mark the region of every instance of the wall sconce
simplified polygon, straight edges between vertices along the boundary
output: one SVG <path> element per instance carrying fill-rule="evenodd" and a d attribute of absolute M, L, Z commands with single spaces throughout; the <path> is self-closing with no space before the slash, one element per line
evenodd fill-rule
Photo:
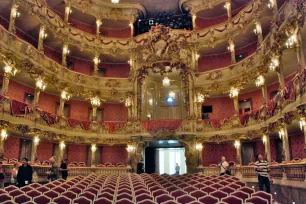
<path fill-rule="evenodd" d="M 72 13 L 72 9 L 71 11 L 70 6 L 67 6 L 66 9 L 66 13 L 72 14 L 70 13 Z"/>
<path fill-rule="evenodd" d="M 1 132 L 1 140 L 6 140 L 8 136 L 7 129 L 2 129 Z"/>
<path fill-rule="evenodd" d="M 253 31 L 254 31 L 255 35 L 257 35 L 261 33 L 261 27 L 259 23 L 257 23 L 259 22 L 255 23 L 255 27 Z"/>
<path fill-rule="evenodd" d="M 286 47 L 288 48 L 292 48 L 297 42 L 297 36 L 298 35 L 295 34 L 291 35 L 288 39 L 286 43 Z"/>
<path fill-rule="evenodd" d="M 285 135 L 284 128 L 280 128 L 279 132 L 279 136 L 281 140 L 283 139 Z"/>
<path fill-rule="evenodd" d="M 59 143 L 61 144 L 59 145 L 61 150 L 63 150 L 66 146 L 64 142 L 63 141 Z"/>
<path fill-rule="evenodd" d="M 153 104 L 153 99 L 149 99 L 148 102 L 151 107 Z"/>
<path fill-rule="evenodd" d="M 203 145 L 201 143 L 197 143 L 196 145 L 196 149 L 199 151 L 201 151 L 203 149 Z"/>
<path fill-rule="evenodd" d="M 263 75 L 259 75 L 255 81 L 256 86 L 259 87 L 263 86 L 265 82 L 265 79 Z"/>
<path fill-rule="evenodd" d="M 226 2 L 224 6 L 225 10 L 226 9 L 230 8 L 230 2 Z"/>
<path fill-rule="evenodd" d="M 131 67 L 132 63 L 132 60 L 130 59 L 128 61 L 128 63 Z"/>
<path fill-rule="evenodd" d="M 18 12 L 17 8 L 13 8 L 12 11 L 12 15 L 15 19 L 16 18 L 20 17 L 20 12 Z"/>
<path fill-rule="evenodd" d="M 46 86 L 46 85 L 41 78 L 38 78 L 36 81 L 36 87 L 41 90 L 45 90 Z"/>
<path fill-rule="evenodd" d="M 198 93 L 197 98 L 197 102 L 199 103 L 203 103 L 205 99 L 204 95 L 200 93 Z"/>
<path fill-rule="evenodd" d="M 6 65 L 4 68 L 5 73 L 9 74 L 13 76 L 15 76 L 18 71 L 17 69 L 9 65 Z"/>
<path fill-rule="evenodd" d="M 95 65 L 99 64 L 101 62 L 99 58 L 97 57 L 96 56 L 93 60 Z"/>
<path fill-rule="evenodd" d="M 300 129 L 303 131 L 306 125 L 306 118 L 305 117 L 301 117 L 299 123 L 300 125 Z"/>
<path fill-rule="evenodd" d="M 120 0 L 112 0 L 110 1 L 114 4 L 118 4 Z"/>
<path fill-rule="evenodd" d="M 241 145 L 240 141 L 239 140 L 235 140 L 234 145 L 234 146 L 236 149 L 240 147 Z"/>
<path fill-rule="evenodd" d="M 92 144 L 91 147 L 91 151 L 94 152 L 97 150 L 96 144 Z"/>
<path fill-rule="evenodd" d="M 39 137 L 34 137 L 34 144 L 37 145 L 38 145 L 39 141 L 40 141 Z"/>
<path fill-rule="evenodd" d="M 262 141 L 263 139 L 263 144 L 266 144 L 267 142 L 267 136 L 265 135 L 263 135 Z"/>
<path fill-rule="evenodd" d="M 70 50 L 68 49 L 68 45 L 64 45 L 63 50 L 63 54 L 65 54 L 65 55 L 70 53 Z"/>
<path fill-rule="evenodd" d="M 152 115 L 151 117 L 151 113 L 148 113 L 147 116 L 147 118 L 151 119 Z"/>
<path fill-rule="evenodd" d="M 96 20 L 96 25 L 99 26 L 103 25 L 102 24 L 102 21 L 99 19 Z"/>
<path fill-rule="evenodd" d="M 165 87 L 169 87 L 170 85 L 170 79 L 168 77 L 164 77 L 163 81 L 162 82 L 163 86 Z"/>
<path fill-rule="evenodd" d="M 129 107 L 133 104 L 132 103 L 130 98 L 127 98 L 125 102 L 125 106 L 128 107 Z"/>
<path fill-rule="evenodd" d="M 128 153 L 129 152 L 133 152 L 135 148 L 134 147 L 133 145 L 128 145 L 127 148 Z"/>
<path fill-rule="evenodd" d="M 268 6 L 269 10 L 272 10 L 274 7 L 274 0 L 269 0 Z"/>
<path fill-rule="evenodd" d="M 200 54 L 196 54 L 196 60 L 198 61 L 200 57 Z"/>
<path fill-rule="evenodd" d="M 69 100 L 71 96 L 68 92 L 64 91 L 62 91 L 61 96 L 61 98 L 67 101 Z"/>
<path fill-rule="evenodd" d="M 96 106 L 97 107 L 101 105 L 101 102 L 99 97 L 96 96 L 90 99 L 91 101 L 92 106 Z"/>
<path fill-rule="evenodd" d="M 229 94 L 230 98 L 234 98 L 238 97 L 239 93 L 239 89 L 233 87 L 232 86 Z"/>
<path fill-rule="evenodd" d="M 45 29 L 42 29 L 40 33 L 41 40 L 42 39 L 46 39 L 48 35 L 47 34 L 45 31 Z"/>
<path fill-rule="evenodd" d="M 279 61 L 279 57 L 278 56 L 273 58 L 272 58 L 269 68 L 271 71 L 275 71 L 279 66 L 280 62 Z"/>

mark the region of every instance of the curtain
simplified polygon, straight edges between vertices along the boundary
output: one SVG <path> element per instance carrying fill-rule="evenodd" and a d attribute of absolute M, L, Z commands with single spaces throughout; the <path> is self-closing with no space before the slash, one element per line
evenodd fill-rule
<path fill-rule="evenodd" d="M 29 158 L 27 159 L 31 160 L 32 148 L 32 141 L 30 140 L 21 140 L 20 147 L 21 145 L 20 160 L 22 160 L 22 158 Z"/>
<path fill-rule="evenodd" d="M 250 163 L 255 161 L 255 159 L 254 144 L 252 143 L 243 143 L 242 146 L 241 150 L 242 158 L 242 165 L 248 165 Z"/>

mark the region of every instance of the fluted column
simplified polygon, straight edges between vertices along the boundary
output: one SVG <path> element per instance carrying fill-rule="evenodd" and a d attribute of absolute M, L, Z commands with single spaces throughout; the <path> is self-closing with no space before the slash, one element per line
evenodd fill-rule
<path fill-rule="evenodd" d="M 283 124 L 280 128 L 279 134 L 281 139 L 282 139 L 283 148 L 282 157 L 282 161 L 285 162 L 290 161 L 290 154 L 289 145 L 288 132 L 286 124 Z"/>
<path fill-rule="evenodd" d="M 39 144 L 40 139 L 39 138 L 38 136 L 35 136 L 32 141 L 32 146 L 31 157 L 31 161 L 34 162 L 37 158 L 37 148 Z"/>
<path fill-rule="evenodd" d="M 231 55 L 231 64 L 235 64 L 236 63 L 235 52 L 235 46 L 233 40 L 234 39 L 229 39 L 228 42 L 229 43 L 228 50 L 230 51 Z"/>
<path fill-rule="evenodd" d="M 196 14 L 192 14 L 192 25 L 194 31 L 196 28 Z"/>
<path fill-rule="evenodd" d="M 96 165 L 96 158 L 95 154 L 97 149 L 96 144 L 92 144 L 91 147 L 91 167 L 95 167 Z"/>
<path fill-rule="evenodd" d="M 270 144 L 270 140 L 269 135 L 265 134 L 263 136 L 263 142 L 265 149 L 265 154 L 266 158 L 270 163 L 271 161 L 271 155 Z"/>
<path fill-rule="evenodd" d="M 131 30 L 131 37 L 135 36 L 134 35 L 134 26 L 133 21 L 130 21 L 129 25 Z"/>
<path fill-rule="evenodd" d="M 9 27 L 9 32 L 13 34 L 16 34 L 16 29 L 15 25 L 16 19 L 17 18 L 20 16 L 20 12 L 19 14 L 18 9 L 19 5 L 17 3 L 13 3 L 11 10 L 10 18 Z"/>
<path fill-rule="evenodd" d="M 57 160 L 58 165 L 63 159 L 64 154 L 66 147 L 65 142 L 64 141 L 60 141 L 59 146 L 59 158 L 58 156 Z"/>
<path fill-rule="evenodd" d="M 203 167 L 202 154 L 203 148 L 203 144 L 201 142 L 197 142 L 196 147 L 196 148 L 198 155 L 198 167 Z"/>
<path fill-rule="evenodd" d="M 98 67 L 100 62 L 101 62 L 99 58 L 100 54 L 101 53 L 95 53 L 95 56 L 93 60 L 94 62 L 94 71 L 93 75 L 96 76 L 98 76 L 98 71 L 99 67 Z"/>
<path fill-rule="evenodd" d="M 47 36 L 46 31 L 46 29 L 44 25 L 42 25 L 41 24 L 39 33 L 38 46 L 38 50 L 42 53 L 44 53 L 44 40 Z"/>
<path fill-rule="evenodd" d="M 192 118 L 195 116 L 194 107 L 194 82 L 190 73 L 188 76 L 189 83 L 188 84 L 189 88 L 188 86 L 189 90 L 188 91 L 189 93 L 189 117 Z"/>
<path fill-rule="evenodd" d="M 301 72 L 300 71 L 302 68 L 301 52 L 300 44 L 301 43 L 297 42 L 295 49 L 297 57 L 297 64 L 298 62 L 297 72 Z"/>
<path fill-rule="evenodd" d="M 236 139 L 234 145 L 236 149 L 236 164 L 237 166 L 241 166 L 241 160 L 242 162 L 241 153 L 241 144 L 239 139 Z"/>
<path fill-rule="evenodd" d="M 66 41 L 63 46 L 62 55 L 62 66 L 66 67 L 67 65 L 67 61 L 66 60 L 67 54 L 71 53 L 70 52 L 68 47 L 68 43 Z"/>
<path fill-rule="evenodd" d="M 100 27 L 102 24 L 102 20 L 98 18 L 96 20 L 96 36 L 99 36 L 100 34 Z"/>

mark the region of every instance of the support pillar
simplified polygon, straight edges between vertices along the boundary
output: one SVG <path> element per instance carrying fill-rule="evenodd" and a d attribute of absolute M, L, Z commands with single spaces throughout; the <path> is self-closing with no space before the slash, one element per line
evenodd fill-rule
<path fill-rule="evenodd" d="M 97 120 L 97 106 L 93 105 L 95 106 L 92 106 L 92 120 L 95 121 Z"/>
<path fill-rule="evenodd" d="M 195 114 L 194 109 L 194 83 L 191 75 L 189 73 L 188 78 L 189 82 L 188 84 L 189 88 L 188 86 L 189 90 L 189 116 L 190 118 L 194 118 Z"/>
<path fill-rule="evenodd" d="M 98 70 L 99 68 L 98 67 L 100 62 L 101 62 L 99 58 L 100 54 L 99 53 L 95 53 L 95 56 L 93 60 L 94 62 L 94 70 L 93 74 L 94 76 L 98 76 Z"/>
<path fill-rule="evenodd" d="M 194 31 L 196 28 L 196 14 L 192 14 L 192 25 Z"/>
<path fill-rule="evenodd" d="M 270 141 L 269 135 L 265 134 L 263 136 L 263 142 L 265 149 L 265 154 L 266 158 L 268 161 L 269 162 L 273 161 L 271 159 Z"/>
<path fill-rule="evenodd" d="M 68 48 L 68 44 L 66 41 L 63 46 L 62 57 L 62 66 L 67 67 L 67 63 L 66 58 L 67 54 L 71 53 L 70 52 Z"/>
<path fill-rule="evenodd" d="M 5 71 L 3 78 L 2 94 L 4 96 L 8 96 L 8 91 L 9 83 L 11 76 L 11 74 L 10 73 L 6 73 Z"/>
<path fill-rule="evenodd" d="M 266 81 L 262 87 L 263 102 L 264 104 L 268 104 L 269 99 L 268 96 L 267 86 Z"/>
<path fill-rule="evenodd" d="M 235 115 L 238 115 L 239 113 L 239 105 L 238 96 L 233 98 L 234 104 Z"/>
<path fill-rule="evenodd" d="M 132 21 L 131 20 L 129 24 L 131 31 L 131 39 L 134 35 L 134 25 Z"/>
<path fill-rule="evenodd" d="M 96 144 L 92 144 L 91 147 L 91 167 L 95 167 L 96 165 L 96 155 L 95 154 L 97 149 Z"/>
<path fill-rule="evenodd" d="M 44 53 L 44 40 L 47 36 L 45 27 L 46 26 L 42 25 L 41 24 L 39 33 L 38 46 L 38 50 L 42 53 Z"/>
<path fill-rule="evenodd" d="M 227 10 L 228 21 L 231 25 L 232 16 L 231 9 L 231 4 L 230 0 L 227 0 L 225 3 L 225 7 Z"/>
<path fill-rule="evenodd" d="M 199 159 L 198 157 L 198 153 L 196 149 L 196 141 L 195 137 L 193 136 L 194 138 L 191 139 L 187 142 L 183 142 L 183 144 L 185 148 L 185 153 L 187 169 L 187 173 L 189 174 L 196 173 L 197 171 L 198 163 Z"/>
<path fill-rule="evenodd" d="M 281 59 L 280 57 L 280 61 L 279 64 L 280 62 L 278 69 L 278 71 L 277 71 L 280 87 L 281 90 L 285 85 L 285 82 L 283 68 L 283 64 Z"/>
<path fill-rule="evenodd" d="M 36 88 L 34 94 L 34 102 L 33 106 L 35 107 L 39 105 L 39 98 L 41 90 L 38 88 Z"/>
<path fill-rule="evenodd" d="M 283 128 L 283 134 L 282 139 L 283 147 L 282 158 L 283 162 L 285 162 L 290 161 L 290 157 L 289 142 L 288 133 L 287 128 L 285 123 L 282 128 Z"/>
<path fill-rule="evenodd" d="M 228 50 L 230 51 L 231 55 L 231 64 L 235 64 L 236 62 L 235 51 L 235 47 L 234 43 L 232 39 L 229 39 L 228 42 L 229 43 Z"/>
<path fill-rule="evenodd" d="M 59 164 L 60 164 L 63 159 L 66 146 L 64 141 L 61 141 L 59 144 L 59 157 L 58 157 L 56 162 Z"/>
<path fill-rule="evenodd" d="M 65 101 L 62 97 L 60 100 L 59 114 L 59 116 L 62 116 L 60 117 L 64 116 L 64 107 Z"/>
<path fill-rule="evenodd" d="M 13 3 L 11 10 L 10 18 L 9 27 L 9 32 L 12 34 L 16 34 L 16 28 L 15 26 L 16 18 L 19 17 L 20 13 L 19 14 L 18 9 L 19 5 L 17 3 Z"/>
<path fill-rule="evenodd" d="M 65 10 L 65 15 L 64 19 L 65 23 L 68 23 L 69 19 L 69 16 L 71 12 L 70 2 L 66 5 Z"/>
<path fill-rule="evenodd" d="M 242 162 L 241 153 L 241 145 L 240 140 L 235 140 L 234 147 L 235 145 L 236 151 L 236 166 L 239 167 L 241 166 L 241 160 Z"/>
<path fill-rule="evenodd" d="M 256 34 L 258 37 L 258 41 L 259 45 L 262 45 L 263 39 L 262 28 L 261 23 L 259 19 L 255 19 L 255 28 Z"/>
<path fill-rule="evenodd" d="M 101 19 L 98 19 L 97 17 L 96 22 L 96 36 L 100 36 L 100 27 L 102 24 L 102 23 Z"/>
<path fill-rule="evenodd" d="M 35 136 L 32 141 L 32 148 L 31 157 L 31 161 L 34 162 L 37 160 L 37 148 L 39 144 L 39 140 L 40 140 L 38 136 Z"/>

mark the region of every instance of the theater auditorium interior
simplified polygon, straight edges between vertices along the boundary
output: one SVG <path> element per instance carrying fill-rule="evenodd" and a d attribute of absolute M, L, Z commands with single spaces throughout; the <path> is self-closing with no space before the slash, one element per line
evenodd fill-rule
<path fill-rule="evenodd" d="M 247 203 L 260 204 L 306 204 L 306 128 L 306 0 L 0 0 L 0 203 L 113 204 L 212 204 L 216 203 L 239 204 Z M 25 180 L 25 170 L 29 167 L 31 179 Z M 28 159 L 28 164 L 24 163 L 23 157 Z M 68 173 L 68 178 L 64 178 L 64 171 Z"/>

